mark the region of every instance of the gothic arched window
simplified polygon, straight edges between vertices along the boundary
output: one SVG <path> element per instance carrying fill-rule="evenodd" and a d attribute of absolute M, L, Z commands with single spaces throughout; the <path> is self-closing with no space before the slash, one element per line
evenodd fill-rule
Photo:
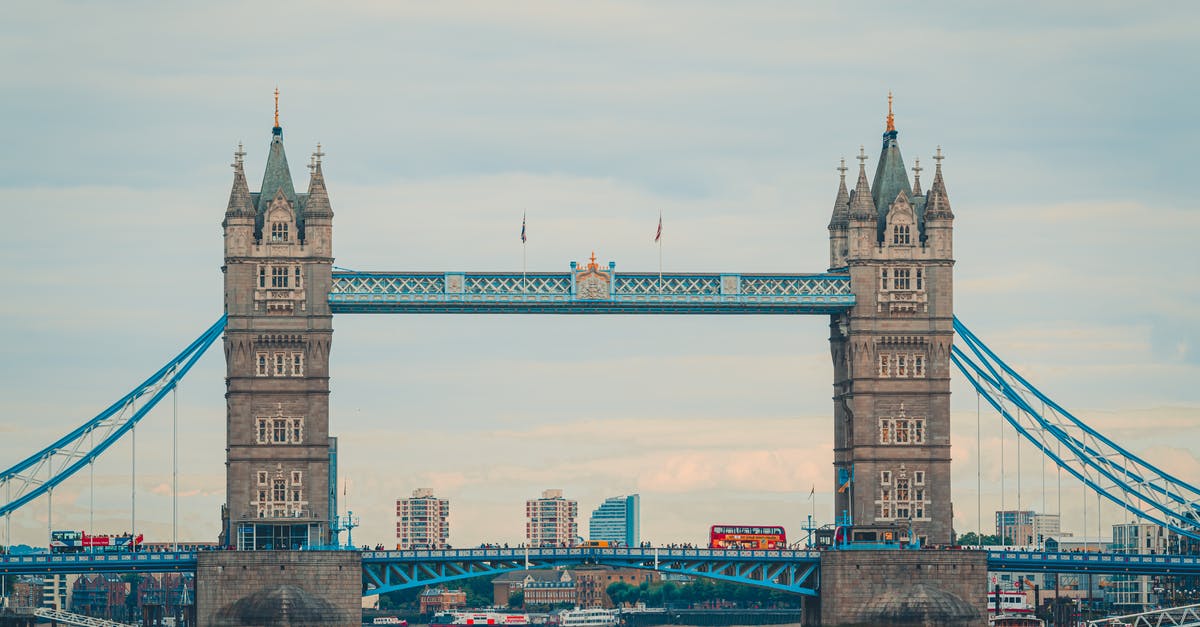
<path fill-rule="evenodd" d="M 288 224 L 285 222 L 273 222 L 271 225 L 271 242 L 288 242 L 289 233 Z"/>

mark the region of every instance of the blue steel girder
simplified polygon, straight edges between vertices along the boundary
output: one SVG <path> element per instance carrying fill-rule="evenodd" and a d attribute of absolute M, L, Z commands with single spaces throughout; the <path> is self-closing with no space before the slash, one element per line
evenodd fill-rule
<path fill-rule="evenodd" d="M 812 596 L 817 594 L 819 553 L 806 551 L 748 551 L 693 549 L 620 548 L 533 548 L 527 549 L 466 549 L 363 552 L 364 596 L 484 576 L 494 576 L 519 570 L 576 566 L 584 564 L 643 569 L 728 581 Z"/>
<path fill-rule="evenodd" d="M 465 313 L 538 314 L 834 314 L 846 311 L 855 305 L 848 274 L 685 274 L 617 273 L 612 265 L 606 270 L 589 266 L 590 270 L 575 269 L 564 273 L 378 272 L 378 273 L 335 271 L 328 301 L 333 313 Z"/>

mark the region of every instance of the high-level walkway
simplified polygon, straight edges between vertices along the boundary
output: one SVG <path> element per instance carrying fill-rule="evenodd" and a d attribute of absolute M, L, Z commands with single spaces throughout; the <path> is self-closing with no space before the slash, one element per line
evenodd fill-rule
<path fill-rule="evenodd" d="M 329 302 L 332 313 L 420 313 L 673 314 L 834 314 L 848 310 L 856 304 L 847 274 L 737 274 L 733 273 L 683 274 L 618 273 L 612 265 L 602 270 L 612 279 L 597 284 L 594 292 L 586 281 L 577 281 L 572 272 L 496 273 L 333 272 Z"/>

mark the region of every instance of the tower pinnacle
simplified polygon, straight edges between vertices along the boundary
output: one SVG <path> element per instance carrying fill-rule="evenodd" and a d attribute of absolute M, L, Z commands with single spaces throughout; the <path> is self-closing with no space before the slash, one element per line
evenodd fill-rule
<path fill-rule="evenodd" d="M 893 95 L 891 91 L 889 91 L 888 98 L 888 114 L 886 120 L 886 131 L 895 131 L 893 107 Z"/>
<path fill-rule="evenodd" d="M 865 162 L 868 158 L 864 147 L 860 145 L 860 154 L 856 157 L 860 162 L 860 168 L 857 183 L 851 199 L 849 215 L 851 220 L 872 220 L 877 218 L 875 206 L 871 196 L 872 192 L 867 180 L 865 168 Z"/>
<path fill-rule="evenodd" d="M 235 162 L 230 165 L 236 169 L 241 169 L 244 163 L 244 156 L 247 154 L 245 153 L 243 143 L 239 141 L 237 149 L 234 154 L 235 158 Z"/>
<path fill-rule="evenodd" d="M 920 183 L 920 172 L 924 169 L 919 166 L 919 157 L 915 159 L 915 164 L 912 170 L 914 172 L 913 195 L 916 196 L 922 195 Z"/>
<path fill-rule="evenodd" d="M 274 127 L 277 129 L 281 128 L 279 120 L 279 90 L 277 86 L 274 91 Z"/>

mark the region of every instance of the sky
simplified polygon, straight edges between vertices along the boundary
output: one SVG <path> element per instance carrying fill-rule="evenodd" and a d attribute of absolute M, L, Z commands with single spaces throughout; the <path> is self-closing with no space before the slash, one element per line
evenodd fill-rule
<path fill-rule="evenodd" d="M 281 123 L 297 189 L 307 188 L 307 155 L 321 142 L 334 216 L 336 265 L 363 270 L 518 270 L 521 266 L 520 221 L 528 215 L 528 268 L 558 272 L 592 254 L 627 271 L 654 271 L 659 259 L 652 237 L 662 212 L 666 271 L 817 272 L 825 270 L 839 158 L 877 153 L 890 90 L 907 165 L 943 147 L 945 180 L 955 215 L 955 306 L 960 319 L 1043 391 L 1122 444 L 1191 482 L 1200 482 L 1200 259 L 1195 244 L 1200 208 L 1194 192 L 1200 10 L 1194 3 L 1034 2 L 975 6 L 958 3 L 622 2 L 79 3 L 17 2 L 0 25 L 0 114 L 6 147 L 0 154 L 0 314 L 0 466 L 6 467 L 82 423 L 132 388 L 221 315 L 221 229 L 236 144 L 245 141 L 247 176 L 257 191 L 270 138 L 273 88 L 281 89 Z M 640 492 L 644 540 L 701 543 L 712 523 L 785 524 L 794 538 L 808 513 L 832 520 L 832 389 L 826 318 L 802 317 L 339 316 L 335 317 L 330 408 L 347 503 L 362 520 L 355 542 L 394 544 L 394 500 L 424 486 L 451 500 L 451 544 L 522 541 L 524 501 L 552 487 L 579 501 L 582 521 L 607 496 Z M 1015 441 L 959 378 L 952 385 L 955 528 L 974 531 L 1002 503 L 1064 514 L 1063 527 L 1093 535 L 1121 517 L 1064 478 L 1062 491 L 1026 445 L 1018 496 Z M 78 475 L 55 493 L 52 527 L 117 532 L 136 525 L 151 541 L 171 538 L 171 409 L 164 406 L 96 464 L 94 480 Z M 215 540 L 224 493 L 224 365 L 218 349 L 204 357 L 178 391 L 180 537 Z M 44 543 L 48 521 L 44 498 L 11 517 L 12 542 Z"/>

